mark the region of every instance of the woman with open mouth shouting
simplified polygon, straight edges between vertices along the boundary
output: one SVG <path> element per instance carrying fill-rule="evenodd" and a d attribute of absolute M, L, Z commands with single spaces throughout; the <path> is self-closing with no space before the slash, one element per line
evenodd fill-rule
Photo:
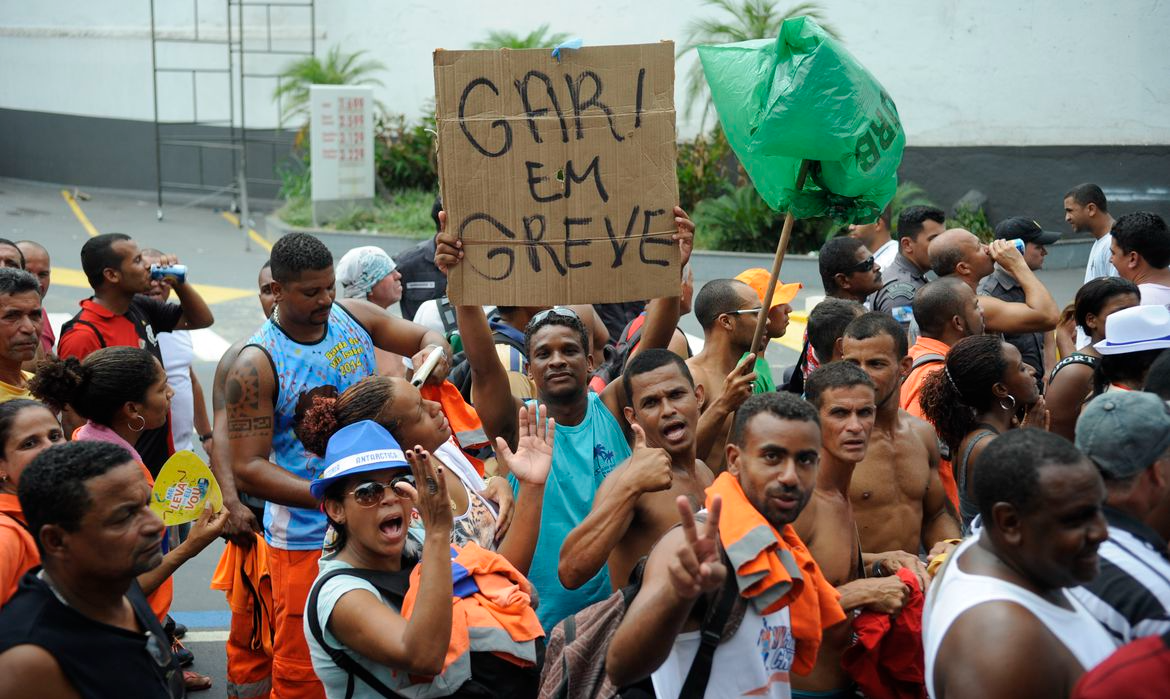
<path fill-rule="evenodd" d="M 450 543 L 454 520 L 444 466 L 420 445 L 403 451 L 393 436 L 380 425 L 366 419 L 341 428 L 329 439 L 325 458 L 326 468 L 310 487 L 339 537 L 334 551 L 320 558 L 320 573 L 309 594 L 303 621 L 314 667 L 328 698 L 380 696 L 431 697 L 460 696 L 473 687 L 478 691 L 487 681 L 514 691 L 507 679 L 524 673 L 490 653 L 471 653 L 471 663 L 452 666 L 448 659 L 458 598 L 453 603 L 453 575 L 450 560 L 457 552 Z M 419 512 L 425 530 L 421 559 L 406 547 L 411 510 Z"/>
<path fill-rule="evenodd" d="M 495 452 L 502 472 L 513 475 L 519 485 L 514 508 L 512 486 L 501 476 L 482 478 L 452 438 L 452 431 L 439 403 L 423 399 L 418 389 L 403 379 L 372 375 L 336 396 L 314 396 L 312 404 L 298 420 L 296 432 L 305 448 L 324 457 L 329 442 L 342 429 L 362 421 L 372 421 L 387 430 L 400 444 L 418 445 L 431 454 L 431 460 L 442 466 L 454 522 L 450 543 L 462 545 L 472 541 L 485 549 L 497 551 L 522 573 L 527 574 L 538 534 L 545 486 L 551 464 L 555 426 L 552 419 L 537 420 L 536 413 L 546 415 L 542 405 L 539 410 L 520 409 L 519 440 L 515 454 L 498 438 Z M 411 529 L 410 545 L 416 545 L 417 523 L 407 520 L 405 526 Z"/>

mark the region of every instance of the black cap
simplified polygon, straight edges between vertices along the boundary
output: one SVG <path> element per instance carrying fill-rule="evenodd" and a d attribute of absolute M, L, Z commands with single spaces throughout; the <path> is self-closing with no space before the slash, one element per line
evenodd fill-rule
<path fill-rule="evenodd" d="M 1049 245 L 1060 239 L 1061 233 L 1043 230 L 1036 221 L 1022 217 L 1013 217 L 1000 222 L 995 228 L 995 238 L 1005 240 L 1020 239 L 1027 243 L 1032 243 L 1042 245 Z"/>

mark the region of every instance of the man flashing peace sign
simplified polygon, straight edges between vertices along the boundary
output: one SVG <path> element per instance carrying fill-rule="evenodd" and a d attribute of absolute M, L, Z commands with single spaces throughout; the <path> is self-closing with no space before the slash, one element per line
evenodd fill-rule
<path fill-rule="evenodd" d="M 815 664 L 823 629 L 846 620 L 836 594 L 791 526 L 808 501 L 814 487 L 821 444 L 818 415 L 811 405 L 791 394 L 771 392 L 750 397 L 739 409 L 726 450 L 727 468 L 706 491 L 706 509 L 694 516 L 687 496 L 675 498 L 681 524 L 667 532 L 652 550 L 646 563 L 642 584 L 609 646 L 605 667 L 611 681 L 620 688 L 649 681 L 657 697 L 675 699 L 687 688 L 687 696 L 763 696 L 777 699 L 791 697 L 789 673 L 807 674 Z"/>

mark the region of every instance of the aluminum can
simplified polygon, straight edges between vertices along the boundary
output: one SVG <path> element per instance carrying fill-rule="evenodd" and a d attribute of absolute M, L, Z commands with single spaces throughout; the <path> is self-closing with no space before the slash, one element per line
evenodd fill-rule
<path fill-rule="evenodd" d="M 175 284 L 181 284 L 185 283 L 187 272 L 187 266 L 182 264 L 164 266 L 160 265 L 152 265 L 150 275 L 152 280 L 162 280 L 169 277 L 173 279 Z"/>

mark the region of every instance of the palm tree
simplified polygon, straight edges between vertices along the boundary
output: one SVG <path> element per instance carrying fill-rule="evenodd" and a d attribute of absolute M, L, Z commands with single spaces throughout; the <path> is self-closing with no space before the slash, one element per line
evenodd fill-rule
<path fill-rule="evenodd" d="M 704 0 L 704 4 L 717 8 L 723 12 L 723 16 L 702 18 L 691 21 L 688 28 L 688 40 L 676 55 L 679 59 L 695 50 L 698 46 L 729 43 L 777 37 L 782 23 L 788 19 L 804 15 L 815 20 L 829 35 L 839 39 L 837 32 L 824 21 L 821 7 L 814 2 L 801 2 L 781 12 L 775 0 Z M 702 112 L 699 126 L 702 133 L 713 106 L 710 97 L 701 63 L 696 57 L 688 72 L 686 80 L 686 103 L 683 114 L 689 119 L 696 105 L 702 104 Z"/>
<path fill-rule="evenodd" d="M 281 107 L 280 124 L 298 118 L 308 121 L 310 96 L 310 86 L 315 84 L 384 86 L 382 82 L 370 74 L 386 70 L 386 66 L 378 60 L 359 61 L 366 51 L 359 51 L 352 54 L 342 54 L 339 46 L 335 46 L 328 51 L 324 61 L 315 56 L 306 57 L 287 65 L 280 73 L 273 97 Z M 384 111 L 383 106 L 376 101 L 376 106 Z"/>
<path fill-rule="evenodd" d="M 557 33 L 549 34 L 550 25 L 544 24 L 537 29 L 524 36 L 508 31 L 491 31 L 485 40 L 473 42 L 472 49 L 497 49 L 501 48 L 518 49 L 543 48 L 556 46 L 569 38 L 567 33 Z"/>

